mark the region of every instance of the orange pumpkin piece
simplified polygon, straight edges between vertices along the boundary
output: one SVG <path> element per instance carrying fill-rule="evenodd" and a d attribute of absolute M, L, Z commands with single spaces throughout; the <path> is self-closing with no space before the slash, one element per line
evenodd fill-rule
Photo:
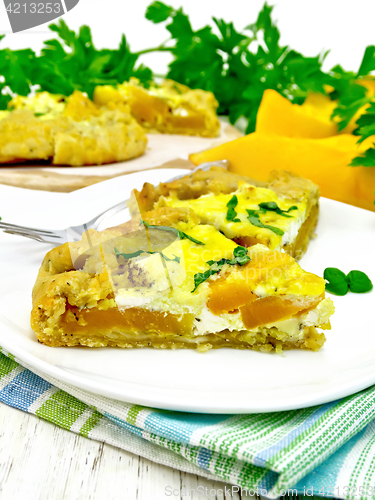
<path fill-rule="evenodd" d="M 308 97 L 303 105 L 293 104 L 275 90 L 268 89 L 264 91 L 261 103 L 257 114 L 256 131 L 260 133 L 280 135 L 287 137 L 310 138 L 314 139 L 328 137 L 338 134 L 338 127 L 336 123 L 332 122 L 330 118 L 337 104 L 322 94 L 314 94 Z"/>
<path fill-rule="evenodd" d="M 372 146 L 373 136 L 358 146 L 358 137 L 353 135 L 345 134 L 319 139 L 295 138 L 264 134 L 256 132 L 240 138 L 201 152 L 190 155 L 190 160 L 196 165 L 206 162 L 228 159 L 230 163 L 229 170 L 234 173 L 251 177 L 261 181 L 267 181 L 270 174 L 276 167 L 281 170 L 287 170 L 311 180 L 319 186 L 323 196 L 339 201 L 374 211 L 375 168 L 355 167 L 348 166 L 353 158 Z"/>
<path fill-rule="evenodd" d="M 145 122 L 152 127 L 157 127 L 159 120 L 164 119 L 168 114 L 168 106 L 166 102 L 155 96 L 150 95 L 145 91 L 134 86 L 129 85 L 128 90 L 130 97 L 129 102 L 133 116 L 141 123 Z"/>
<path fill-rule="evenodd" d="M 258 253 L 255 258 L 251 260 L 248 264 L 241 269 L 240 272 L 247 286 L 256 287 L 257 283 L 268 280 L 270 277 L 279 278 L 286 268 L 288 268 L 295 260 L 288 254 L 275 251 L 269 251 L 267 252 Z"/>
<path fill-rule="evenodd" d="M 174 116 L 173 115 L 168 118 L 168 121 L 172 124 L 170 125 L 177 129 L 184 128 L 189 128 L 193 130 L 199 130 L 204 129 L 205 125 L 205 117 L 202 115 L 197 114 L 199 113 L 194 113 L 194 110 L 190 110 L 187 116 L 180 115 Z"/>
<path fill-rule="evenodd" d="M 194 317 L 192 314 L 186 314 L 181 317 L 176 315 L 159 311 L 153 311 L 135 307 L 122 310 L 112 308 L 107 310 L 91 309 L 80 309 L 69 305 L 61 318 L 61 324 L 65 331 L 70 333 L 83 332 L 89 332 L 94 327 L 98 329 L 109 330 L 116 328 L 121 329 L 125 329 L 132 332 L 139 332 L 148 331 L 162 334 L 175 333 L 181 335 L 189 334 L 191 330 Z"/>
<path fill-rule="evenodd" d="M 68 98 L 66 106 L 64 111 L 64 115 L 72 118 L 73 120 L 78 121 L 90 119 L 91 117 L 100 115 L 100 111 L 98 107 L 86 96 L 82 92 L 75 90 L 72 95 Z"/>
<path fill-rule="evenodd" d="M 254 236 L 242 236 L 244 237 L 234 238 L 233 241 L 237 244 L 247 248 L 253 246 L 257 244 L 261 244 L 267 246 L 267 248 L 270 243 L 270 242 L 269 238 Z"/>
<path fill-rule="evenodd" d="M 276 91 L 268 88 L 264 92 L 257 116 L 256 131 L 260 133 L 280 135 L 287 137 L 310 138 L 315 139 L 329 137 L 339 134 L 351 134 L 357 126 L 356 122 L 359 118 L 366 110 L 370 103 L 367 103 L 358 110 L 344 129 L 339 132 L 338 127 L 338 117 L 332 119 L 332 114 L 337 106 L 338 102 L 319 92 L 310 92 L 304 102 L 300 105 L 292 103 Z M 370 78 L 365 79 L 358 79 L 356 83 L 365 87 L 367 98 L 375 95 L 375 80 Z"/>
<path fill-rule="evenodd" d="M 211 291 L 207 306 L 212 313 L 216 315 L 233 311 L 244 305 L 257 299 L 257 297 L 251 290 L 249 286 L 245 282 L 235 283 L 229 283 L 224 279 L 218 279 L 210 283 L 210 287 Z"/>
<path fill-rule="evenodd" d="M 276 296 L 271 296 L 256 300 L 241 307 L 240 309 L 242 320 L 247 329 L 252 329 L 259 326 L 290 318 L 301 310 L 301 305 L 293 303 L 293 301 Z"/>
<path fill-rule="evenodd" d="M 252 291 L 256 284 L 268 278 L 273 275 L 278 276 L 282 273 L 284 268 L 290 265 L 293 260 L 288 254 L 278 252 L 269 251 L 257 254 L 255 259 L 242 268 L 236 282 L 228 282 L 225 278 L 214 280 L 210 283 L 210 289 L 211 291 L 207 306 L 212 313 L 217 315 L 240 309 L 255 301 L 259 302 L 257 295 Z"/>

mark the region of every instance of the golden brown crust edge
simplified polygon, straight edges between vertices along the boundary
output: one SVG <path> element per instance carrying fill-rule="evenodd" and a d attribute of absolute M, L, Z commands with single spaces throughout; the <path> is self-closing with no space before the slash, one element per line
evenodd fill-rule
<path fill-rule="evenodd" d="M 253 180 L 245 176 L 234 174 L 219 166 L 214 166 L 207 170 L 198 170 L 181 178 L 170 182 L 160 183 L 157 187 L 149 183 L 145 183 L 141 191 L 133 190 L 133 196 L 129 204 L 132 215 L 145 212 L 152 210 L 155 204 L 161 196 L 169 196 L 174 193 L 178 198 L 183 200 L 190 199 L 195 199 L 205 194 L 213 193 L 218 194 L 223 193 L 228 194 L 238 189 L 239 182 L 243 181 L 259 186 L 265 186 L 265 184 L 259 181 Z"/>
<path fill-rule="evenodd" d="M 214 166 L 207 170 L 198 170 L 179 179 L 170 182 L 160 183 L 157 187 L 149 183 L 145 183 L 141 191 L 133 190 L 131 199 L 129 202 L 129 207 L 133 216 L 144 212 L 151 211 L 161 196 L 169 196 L 173 194 L 179 199 L 183 200 L 190 199 L 195 199 L 203 195 L 211 193 L 216 194 L 228 194 L 237 190 L 240 182 L 246 182 L 255 186 L 269 188 L 279 194 L 293 199 L 297 199 L 309 193 L 311 200 L 311 206 L 318 200 L 320 195 L 318 186 L 311 181 L 302 177 L 297 176 L 291 172 L 276 170 L 271 173 L 268 183 L 257 181 L 246 176 L 238 175 L 227 171 L 224 167 Z"/>
<path fill-rule="evenodd" d="M 123 224 L 99 232 L 91 229 L 86 232 L 78 242 L 66 243 L 49 251 L 45 257 L 39 270 L 32 294 L 32 302 L 31 325 L 37 335 L 51 326 L 54 319 L 48 319 L 46 315 L 47 309 L 51 308 L 52 302 L 56 317 L 64 312 L 67 300 L 71 305 L 84 306 L 89 301 L 98 301 L 109 297 L 112 293 L 112 286 L 106 272 L 96 275 L 75 270 L 73 262 L 88 249 L 112 238 L 135 231 L 139 228 L 140 218 L 130 220 Z M 163 207 L 142 215 L 143 219 L 150 224 L 172 226 L 181 222 L 199 223 L 199 219 L 191 209 Z M 78 305 L 76 300 L 78 289 L 80 293 L 81 301 Z M 93 295 L 89 295 L 94 291 Z"/>

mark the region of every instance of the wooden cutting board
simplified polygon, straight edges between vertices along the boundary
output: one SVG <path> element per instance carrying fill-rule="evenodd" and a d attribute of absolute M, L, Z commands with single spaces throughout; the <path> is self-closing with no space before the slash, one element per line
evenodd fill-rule
<path fill-rule="evenodd" d="M 105 165 L 89 167 L 82 167 L 54 166 L 43 164 L 20 164 L 4 165 L 0 167 L 0 183 L 23 188 L 61 192 L 69 192 L 115 177 L 134 172 L 156 168 L 192 168 L 196 167 L 188 159 L 189 154 L 210 148 L 237 138 L 243 135 L 239 130 L 226 122 L 222 122 L 220 137 L 214 138 L 205 138 L 190 136 L 159 134 L 148 134 L 148 146 L 146 152 L 138 158 L 132 160 Z"/>

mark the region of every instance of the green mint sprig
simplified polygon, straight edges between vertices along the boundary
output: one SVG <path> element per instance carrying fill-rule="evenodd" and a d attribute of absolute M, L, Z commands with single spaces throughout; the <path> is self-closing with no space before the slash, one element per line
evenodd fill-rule
<path fill-rule="evenodd" d="M 331 293 L 341 296 L 346 295 L 349 290 L 354 293 L 365 293 L 373 289 L 373 285 L 369 277 L 363 272 L 355 270 L 350 271 L 347 275 L 337 268 L 326 268 L 323 275 L 324 279 L 328 281 L 326 284 L 326 290 Z"/>
<path fill-rule="evenodd" d="M 194 282 L 195 286 L 191 293 L 195 292 L 198 286 L 205 281 L 211 276 L 220 272 L 222 268 L 225 264 L 232 265 L 238 265 L 242 266 L 247 263 L 251 260 L 247 253 L 247 248 L 240 246 L 238 246 L 234 249 L 233 254 L 234 255 L 233 259 L 227 259 L 223 258 L 218 261 L 211 260 L 206 262 L 211 268 L 203 273 L 196 273 L 194 276 Z"/>

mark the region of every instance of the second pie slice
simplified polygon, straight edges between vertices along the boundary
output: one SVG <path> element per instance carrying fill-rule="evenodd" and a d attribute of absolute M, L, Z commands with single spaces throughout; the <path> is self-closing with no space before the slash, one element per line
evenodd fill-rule
<path fill-rule="evenodd" d="M 155 186 L 145 183 L 141 191 L 134 190 L 130 205 L 133 215 L 160 207 L 191 207 L 205 224 L 212 224 L 229 238 L 242 246 L 249 247 L 260 243 L 273 250 L 281 250 L 300 260 L 306 251 L 318 221 L 320 192 L 318 186 L 306 179 L 285 171 L 273 171 L 268 183 L 264 183 L 231 173 L 220 167 L 212 167 L 207 171 L 199 170 L 182 178 Z"/>

